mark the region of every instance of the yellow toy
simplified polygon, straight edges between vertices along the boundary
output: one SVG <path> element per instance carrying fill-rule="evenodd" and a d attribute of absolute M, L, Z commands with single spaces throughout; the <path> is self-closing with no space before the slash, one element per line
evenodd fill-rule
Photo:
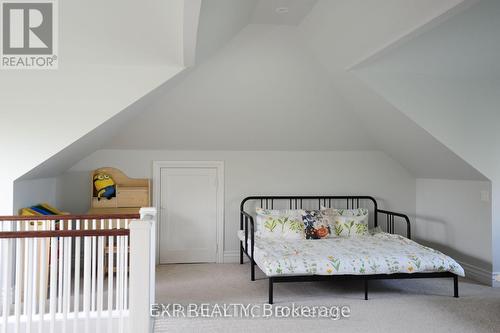
<path fill-rule="evenodd" d="M 29 216 L 52 215 L 69 215 L 69 213 L 61 211 L 47 203 L 42 203 L 29 207 L 23 208 L 19 210 L 19 215 L 24 216 Z M 33 226 L 36 224 L 41 227 L 47 221 L 29 221 L 29 226 Z M 55 222 L 58 223 L 58 220 Z"/>
<path fill-rule="evenodd" d="M 97 194 L 98 201 L 103 197 L 109 200 L 116 196 L 116 185 L 114 181 L 110 175 L 103 173 L 98 173 L 93 177 L 94 188 Z"/>

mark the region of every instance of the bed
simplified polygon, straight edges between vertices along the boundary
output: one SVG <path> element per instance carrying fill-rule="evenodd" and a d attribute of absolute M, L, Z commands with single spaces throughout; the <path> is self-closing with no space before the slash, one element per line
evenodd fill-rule
<path fill-rule="evenodd" d="M 255 265 L 259 267 L 269 280 L 269 303 L 273 304 L 273 287 L 274 283 L 350 279 L 362 280 L 364 284 L 365 299 L 368 299 L 368 280 L 379 279 L 439 278 L 452 278 L 454 288 L 454 297 L 458 297 L 458 276 L 464 276 L 464 270 L 455 260 L 438 251 L 417 243 L 411 240 L 411 227 L 409 218 L 403 214 L 379 209 L 377 201 L 373 197 L 363 196 L 254 196 L 243 199 L 240 208 L 240 230 L 238 234 L 240 242 L 240 264 L 243 264 L 244 254 L 249 258 L 251 269 L 251 280 L 255 281 Z M 359 237 L 344 237 L 309 240 L 305 239 L 296 240 L 263 238 L 258 236 L 253 215 L 249 213 L 256 207 L 262 207 L 268 209 L 280 208 L 297 209 L 314 209 L 338 207 L 349 209 L 364 207 L 370 208 L 370 233 Z M 379 216 L 385 217 L 385 223 L 379 225 Z M 397 233 L 404 233 L 405 237 Z"/>

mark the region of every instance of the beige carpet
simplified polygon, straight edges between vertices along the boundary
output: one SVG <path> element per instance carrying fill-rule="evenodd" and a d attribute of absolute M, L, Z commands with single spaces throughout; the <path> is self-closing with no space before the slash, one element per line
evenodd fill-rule
<path fill-rule="evenodd" d="M 276 318 L 244 319 L 238 318 L 196 319 L 163 318 L 155 320 L 155 332 L 323 332 L 327 331 L 352 332 L 500 332 L 500 288 L 492 288 L 467 280 L 460 280 L 460 298 L 456 299 L 452 297 L 453 284 L 451 279 L 417 279 L 413 280 L 370 281 L 369 301 L 364 300 L 363 287 L 361 281 L 297 283 L 276 284 L 274 289 L 275 305 L 290 305 L 294 303 L 301 305 L 348 305 L 351 309 L 351 317 L 335 321 L 330 319 L 290 319 Z M 267 302 L 268 282 L 257 268 L 257 281 L 251 282 L 249 276 L 249 265 L 227 264 L 184 264 L 160 266 L 157 272 L 157 301 L 163 303 L 246 303 L 261 304 Z"/>

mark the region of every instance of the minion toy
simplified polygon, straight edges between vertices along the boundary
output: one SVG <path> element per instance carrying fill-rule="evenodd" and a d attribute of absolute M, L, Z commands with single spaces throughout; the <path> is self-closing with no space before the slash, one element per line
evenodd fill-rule
<path fill-rule="evenodd" d="M 109 200 L 116 196 L 116 185 L 113 179 L 108 174 L 102 173 L 97 173 L 93 178 L 93 182 L 95 191 L 97 194 L 98 201 L 102 198 L 106 198 Z"/>

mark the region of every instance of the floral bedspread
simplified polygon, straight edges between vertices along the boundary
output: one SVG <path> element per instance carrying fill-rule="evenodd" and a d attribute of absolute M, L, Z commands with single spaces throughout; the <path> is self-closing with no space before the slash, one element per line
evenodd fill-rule
<path fill-rule="evenodd" d="M 417 243 L 402 236 L 381 232 L 373 235 L 345 238 L 333 238 L 314 240 L 295 240 L 256 238 L 255 243 L 254 258 L 258 266 L 267 276 L 288 275 L 320 275 L 353 274 L 359 275 L 368 274 L 381 274 L 427 272 L 440 272 L 449 271 L 461 276 L 465 276 L 463 268 L 456 261 L 440 252 Z"/>

